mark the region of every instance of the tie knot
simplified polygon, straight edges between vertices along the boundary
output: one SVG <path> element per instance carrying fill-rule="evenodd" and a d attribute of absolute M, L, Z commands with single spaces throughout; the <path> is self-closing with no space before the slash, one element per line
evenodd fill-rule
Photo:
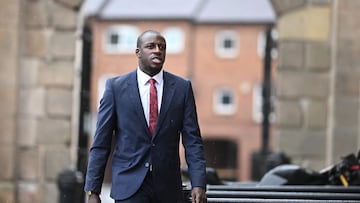
<path fill-rule="evenodd" d="M 155 79 L 151 78 L 150 80 L 149 78 L 149 82 L 151 85 L 155 85 L 156 81 Z"/>

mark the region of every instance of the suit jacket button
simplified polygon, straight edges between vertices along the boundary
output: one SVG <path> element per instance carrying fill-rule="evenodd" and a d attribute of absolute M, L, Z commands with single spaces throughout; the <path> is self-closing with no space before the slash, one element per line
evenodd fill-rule
<path fill-rule="evenodd" d="M 152 147 L 155 147 L 156 146 L 155 143 L 152 143 Z"/>
<path fill-rule="evenodd" d="M 149 162 L 145 163 L 145 167 L 147 168 L 151 165 L 148 163 Z"/>

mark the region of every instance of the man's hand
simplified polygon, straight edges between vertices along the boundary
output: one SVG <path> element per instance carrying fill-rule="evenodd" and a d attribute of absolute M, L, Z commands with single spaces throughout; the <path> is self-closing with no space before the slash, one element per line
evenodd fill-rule
<path fill-rule="evenodd" d="M 200 187 L 194 187 L 191 192 L 192 199 L 192 203 L 206 203 L 207 201 L 206 195 L 205 193 L 205 189 Z"/>
<path fill-rule="evenodd" d="M 101 203 L 101 200 L 98 194 L 91 194 L 88 198 L 88 203 Z"/>

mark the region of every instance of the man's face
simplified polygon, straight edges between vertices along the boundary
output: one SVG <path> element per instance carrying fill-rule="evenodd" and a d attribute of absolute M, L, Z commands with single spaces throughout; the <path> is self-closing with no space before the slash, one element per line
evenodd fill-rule
<path fill-rule="evenodd" d="M 140 45 L 136 50 L 136 54 L 138 58 L 139 66 L 141 70 L 151 76 L 153 76 L 160 72 L 162 68 L 165 61 L 166 51 L 166 43 L 164 38 L 160 35 L 153 33 L 147 33 L 142 37 Z"/>

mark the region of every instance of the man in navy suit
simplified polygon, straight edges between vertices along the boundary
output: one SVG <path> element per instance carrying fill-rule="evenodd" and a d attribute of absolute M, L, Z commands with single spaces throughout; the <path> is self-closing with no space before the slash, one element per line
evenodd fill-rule
<path fill-rule="evenodd" d="M 192 189 L 191 193 L 193 203 L 202 203 L 206 202 L 205 190 L 206 186 L 206 167 L 203 150 L 203 144 L 198 123 L 195 102 L 191 82 L 163 70 L 166 53 L 166 40 L 159 32 L 152 30 L 147 30 L 139 36 L 137 42 L 136 55 L 138 59 L 138 68 L 134 71 L 108 80 L 100 104 L 96 131 L 90 153 L 86 178 L 85 189 L 89 196 L 88 203 L 100 203 L 100 195 L 106 163 L 111 151 L 111 143 L 116 143 L 112 157 L 112 180 L 111 197 L 118 203 L 177 203 L 182 197 L 182 185 L 179 152 L 179 141 L 181 137 L 185 151 L 185 155 L 190 177 Z M 149 130 L 150 116 L 150 79 L 154 79 L 157 93 L 157 118 L 153 133 Z"/>

